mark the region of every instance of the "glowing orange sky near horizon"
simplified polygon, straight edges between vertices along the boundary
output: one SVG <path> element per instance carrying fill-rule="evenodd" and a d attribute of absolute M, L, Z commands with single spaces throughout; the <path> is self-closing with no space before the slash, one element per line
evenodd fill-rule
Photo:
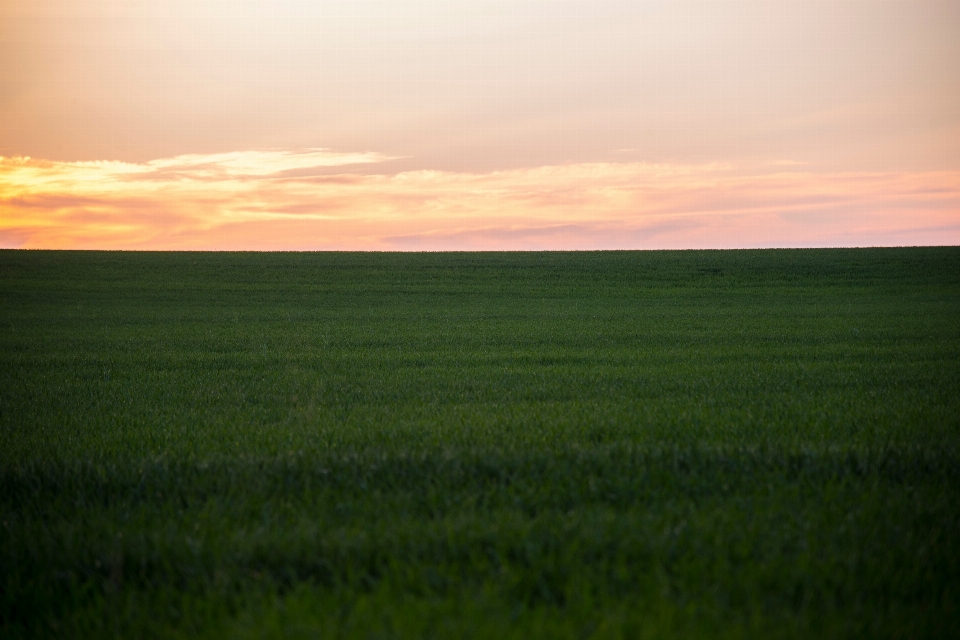
<path fill-rule="evenodd" d="M 960 0 L 350 0 L 233 0 L 13 0 L 0 4 L 0 247 L 105 249 L 402 250 L 707 248 L 960 244 Z"/>
<path fill-rule="evenodd" d="M 338 154 L 321 149 L 296 152 L 257 152 L 177 157 L 145 163 L 97 162 L 60 163 L 24 158 L 0 158 L 0 244 L 23 248 L 333 250 L 732 248 L 738 247 L 960 244 L 960 172 L 810 173 L 788 166 L 767 167 L 765 171 L 744 172 L 725 165 L 661 165 L 638 163 L 593 163 L 480 173 L 411 171 L 389 174 L 345 172 L 352 166 L 390 161 L 376 154 Z"/>

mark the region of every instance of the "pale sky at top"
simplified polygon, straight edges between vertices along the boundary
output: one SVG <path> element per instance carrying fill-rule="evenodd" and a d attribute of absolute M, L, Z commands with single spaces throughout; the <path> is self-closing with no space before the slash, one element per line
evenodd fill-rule
<path fill-rule="evenodd" d="M 400 175 L 416 170 L 471 174 L 586 165 L 728 166 L 753 175 L 773 167 L 798 167 L 810 174 L 947 172 L 952 186 L 960 160 L 960 2 L 860 0 L 673 1 L 403 0 L 6 0 L 0 4 L 0 157 L 28 156 L 58 162 L 117 161 L 137 164 L 189 155 L 329 149 L 333 153 L 376 154 L 378 161 L 353 164 L 350 174 Z M 344 172 L 337 162 L 317 173 Z M 633 209 L 609 215 L 640 215 Z"/>

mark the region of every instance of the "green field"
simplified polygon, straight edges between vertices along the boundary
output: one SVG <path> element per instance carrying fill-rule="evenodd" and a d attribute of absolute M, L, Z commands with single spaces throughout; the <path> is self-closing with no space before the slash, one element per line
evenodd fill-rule
<path fill-rule="evenodd" d="M 0 252 L 0 637 L 547 637 L 954 637 L 960 627 L 960 248 L 546 253 L 202 253 Z"/>

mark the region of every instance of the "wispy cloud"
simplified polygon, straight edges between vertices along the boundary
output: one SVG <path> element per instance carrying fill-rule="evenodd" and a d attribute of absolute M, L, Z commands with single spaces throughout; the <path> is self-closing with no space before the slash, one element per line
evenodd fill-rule
<path fill-rule="evenodd" d="M 104 162 L 55 162 L 29 158 L 0 158 L 0 246 L 49 248 L 160 249 L 557 249 L 960 244 L 960 172 L 818 173 L 800 170 L 798 165 L 779 163 L 750 171 L 724 164 L 587 163 L 480 173 L 429 171 L 371 174 L 350 173 L 350 165 L 382 162 L 392 158 L 376 153 L 340 153 L 312 148 L 300 151 L 251 151 L 206 155 L 185 155 L 142 163 Z"/>

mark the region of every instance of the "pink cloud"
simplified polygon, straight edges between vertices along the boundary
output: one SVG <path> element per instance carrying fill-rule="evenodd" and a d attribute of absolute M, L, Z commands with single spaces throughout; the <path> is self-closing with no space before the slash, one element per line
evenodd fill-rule
<path fill-rule="evenodd" d="M 818 173 L 779 163 L 748 171 L 721 164 L 685 165 L 625 163 L 576 164 L 480 173 L 428 171 L 362 174 L 347 171 L 350 165 L 388 160 L 377 154 L 339 154 L 324 150 L 182 156 L 143 163 L 97 162 L 64 163 L 24 158 L 0 158 L 0 245 L 12 247 L 134 249 L 346 249 L 375 250 L 703 248 L 960 244 L 960 171 Z"/>

